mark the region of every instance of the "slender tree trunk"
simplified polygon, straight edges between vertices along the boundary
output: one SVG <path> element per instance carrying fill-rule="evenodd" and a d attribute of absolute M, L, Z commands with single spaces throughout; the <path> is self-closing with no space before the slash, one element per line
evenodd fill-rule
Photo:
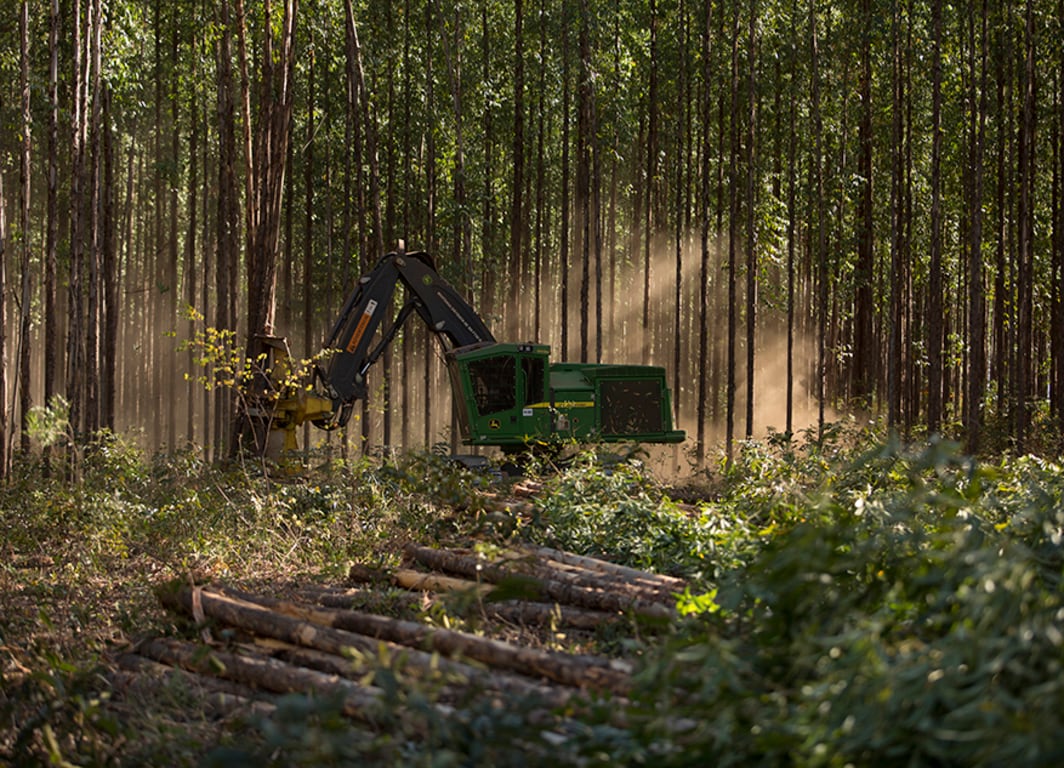
<path fill-rule="evenodd" d="M 240 218 L 235 166 L 236 160 L 236 132 L 234 94 L 235 88 L 232 71 L 232 27 L 228 0 L 220 0 L 221 29 L 217 45 L 218 64 L 217 103 L 219 158 L 218 162 L 217 227 L 217 260 L 215 270 L 216 310 L 214 323 L 217 329 L 235 332 L 235 277 L 238 253 Z M 229 452 L 228 431 L 225 427 L 232 422 L 233 394 L 224 386 L 216 389 L 214 431 L 215 439 L 214 458 L 219 459 Z M 219 377 L 226 375 L 219 371 Z"/>
<path fill-rule="evenodd" d="M 101 366 L 101 427 L 112 430 L 116 429 L 116 416 L 118 343 L 119 307 L 119 279 L 115 235 L 115 217 L 118 210 L 114 180 L 114 132 L 112 124 L 112 94 L 109 86 L 105 86 L 102 93 L 103 101 L 103 217 L 102 250 L 103 332 Z M 193 392 L 189 389 L 189 404 Z"/>
<path fill-rule="evenodd" d="M 892 104 L 892 149 L 891 153 L 892 169 L 891 196 L 891 278 L 890 301 L 891 311 L 887 371 L 887 429 L 895 429 L 899 420 L 902 386 L 903 324 L 904 310 L 903 303 L 904 271 L 902 263 L 903 253 L 903 189 L 904 175 L 903 166 L 904 148 L 903 117 L 904 87 L 901 34 L 901 3 L 895 0 L 892 10 L 892 75 L 893 79 Z"/>
<path fill-rule="evenodd" d="M 85 329 L 83 318 L 82 272 L 84 259 L 84 209 L 82 183 L 84 172 L 84 99 L 82 86 L 83 58 L 86 44 L 82 37 L 80 2 L 75 2 L 74 7 L 72 68 L 70 121 L 71 181 L 69 210 L 71 215 L 70 234 L 71 241 L 68 289 L 67 358 L 67 399 L 70 405 L 69 421 L 76 431 L 81 431 L 84 412 Z"/>
<path fill-rule="evenodd" d="M 653 215 L 654 194 L 657 174 L 659 96 L 658 91 L 658 12 L 656 0 L 650 0 L 649 11 L 649 77 L 647 111 L 647 136 L 646 161 L 644 221 L 643 286 L 642 337 L 642 360 L 644 364 L 650 363 L 653 332 L 650 326 L 650 315 L 652 272 L 652 251 L 656 225 Z"/>
<path fill-rule="evenodd" d="M 821 112 L 820 95 L 819 47 L 816 13 L 816 0 L 811 0 L 809 9 L 811 74 L 811 106 L 813 126 L 813 147 L 812 170 L 814 185 L 813 195 L 816 202 L 816 248 L 818 296 L 817 321 L 818 327 L 817 338 L 816 391 L 818 403 L 818 437 L 824 438 L 826 396 L 825 385 L 827 367 L 826 344 L 826 331 L 828 308 L 828 279 L 826 233 L 826 209 L 823 158 L 823 118 Z"/>
<path fill-rule="evenodd" d="M 59 119 L 59 72 L 58 67 L 59 45 L 59 0 L 51 0 L 49 19 L 49 76 L 48 80 L 49 116 L 47 148 L 48 160 L 48 181 L 46 221 L 46 237 L 44 259 L 44 372 L 44 403 L 50 405 L 54 396 L 58 391 L 59 323 L 57 303 L 57 272 L 59 216 L 58 205 Z M 3 395 L 0 391 L 0 403 Z"/>
<path fill-rule="evenodd" d="M 303 154 L 304 178 L 304 197 L 303 267 L 302 274 L 303 298 L 303 347 L 305 355 L 310 355 L 314 349 L 314 256 L 313 251 L 314 195 L 314 146 L 315 124 L 314 119 L 317 53 L 312 44 L 308 52 L 309 60 L 307 89 L 308 87 L 304 150 Z M 304 427 L 304 448 L 309 450 L 311 437 L 309 425 Z M 291 180 L 289 184 L 290 189 L 294 184 Z M 291 265 L 287 271 L 291 273 Z M 289 207 L 288 213 L 293 213 Z"/>
<path fill-rule="evenodd" d="M 748 54 L 749 58 L 748 89 L 749 107 L 747 131 L 747 163 L 746 272 L 746 388 L 747 392 L 745 437 L 749 440 L 753 435 L 755 388 L 755 349 L 757 318 L 757 250 L 758 246 L 756 217 L 758 160 L 757 153 L 758 94 L 757 85 L 757 0 L 750 0 L 749 7 Z"/>
<path fill-rule="evenodd" d="M 199 139 L 200 123 L 197 104 L 201 97 L 197 86 L 190 92 L 188 113 L 190 122 L 190 131 L 188 147 L 189 171 L 187 192 L 188 200 L 188 222 L 185 245 L 185 299 L 188 307 L 195 307 L 198 301 L 197 290 L 197 271 L 196 260 L 198 225 L 199 163 Z M 186 357 L 186 365 L 188 378 L 186 400 L 186 444 L 190 447 L 195 444 L 195 355 L 190 347 Z M 189 318 L 186 332 L 189 338 L 193 337 L 195 330 L 194 320 Z M 193 56 L 192 69 L 193 78 L 197 78 L 198 66 Z"/>
<path fill-rule="evenodd" d="M 799 92 L 795 84 L 796 77 L 793 58 L 790 67 L 788 150 L 787 235 L 787 360 L 785 433 L 789 438 L 794 432 L 795 332 L 795 295 L 797 234 L 796 233 L 797 203 L 796 199 L 797 177 L 797 104 Z M 792 7 L 792 15 L 796 15 L 796 1 Z M 792 50 L 792 56 L 797 59 L 797 48 Z"/>
<path fill-rule="evenodd" d="M 1035 153 L 1035 52 L 1033 0 L 1028 0 L 1025 14 L 1023 88 L 1018 154 L 1019 177 L 1018 244 L 1017 254 L 1018 276 L 1017 393 L 1015 435 L 1018 453 L 1025 452 L 1030 419 L 1030 403 L 1033 375 L 1033 204 Z"/>
<path fill-rule="evenodd" d="M 932 112 L 931 225 L 928 319 L 928 390 L 927 423 L 929 432 L 934 433 L 940 431 L 943 412 L 943 345 L 944 341 L 943 322 L 944 304 L 943 295 L 942 236 L 942 190 L 941 167 L 942 145 L 942 4 L 941 0 L 932 0 L 931 7 L 932 31 Z"/>
<path fill-rule="evenodd" d="M 852 393 L 857 407 L 870 410 L 877 373 L 875 363 L 876 352 L 873 334 L 873 317 L 875 310 L 873 287 L 875 275 L 874 248 L 873 183 L 872 72 L 871 27 L 865 23 L 861 33 L 861 57 L 858 87 L 861 101 L 858 125 L 858 182 L 856 223 L 857 261 L 854 276 L 854 347 Z M 859 14 L 862 19 L 872 19 L 871 0 L 861 0 Z"/>
<path fill-rule="evenodd" d="M 20 447 L 23 452 L 28 452 L 30 447 L 29 426 L 29 414 L 31 403 L 30 363 L 31 359 L 31 249 L 30 228 L 32 136 L 32 119 L 30 85 L 30 59 L 29 0 L 22 0 L 20 11 L 20 86 L 22 117 L 22 144 L 20 156 L 19 229 L 21 287 L 19 349 L 19 403 L 21 418 Z M 6 478 L 10 468 L 10 455 L 6 447 L 7 429 L 0 431 L 0 439 L 5 440 L 3 452 L 0 456 L 0 478 Z M 0 398 L 0 409 L 5 407 L 6 400 Z M 4 362 L 0 351 L 0 365 Z"/>
<path fill-rule="evenodd" d="M 510 321 L 508 325 L 512 338 L 520 338 L 520 329 L 522 325 L 522 296 L 526 285 L 524 265 L 524 233 L 525 141 L 524 126 L 525 118 L 524 97 L 524 36 L 523 31 L 524 17 L 523 0 L 514 0 L 514 41 L 513 92 L 514 104 L 512 152 L 513 171 L 512 178 L 510 221 L 509 282 L 509 307 Z"/>
<path fill-rule="evenodd" d="M 988 1 L 983 0 L 981 7 L 978 65 L 977 69 L 974 39 L 971 56 L 971 71 L 972 92 L 970 100 L 972 145 L 969 164 L 972 181 L 968 208 L 969 222 L 968 251 L 968 342 L 970 351 L 968 387 L 965 403 L 965 422 L 968 452 L 975 453 L 979 450 L 982 424 L 982 406 L 986 374 L 985 301 L 982 262 L 982 241 L 984 173 L 984 146 L 987 109 L 987 69 Z"/>
<path fill-rule="evenodd" d="M 736 379 L 737 289 L 738 229 L 739 224 L 738 161 L 740 149 L 738 112 L 739 108 L 739 42 L 741 37 L 739 8 L 737 4 L 733 11 L 733 30 L 731 60 L 731 142 L 728 173 L 729 183 L 729 221 L 727 277 L 728 283 L 727 338 L 726 430 L 725 452 L 729 464 L 733 458 Z"/>
<path fill-rule="evenodd" d="M 1054 148 L 1057 159 L 1054 165 L 1054 188 L 1056 192 L 1053 223 L 1054 231 L 1054 259 L 1053 286 L 1055 297 L 1052 337 L 1055 375 L 1055 385 L 1053 389 L 1058 433 L 1064 437 L 1064 46 L 1060 46 L 1057 79 L 1057 109 Z M 1058 2 L 1058 19 L 1064 19 L 1064 0 Z"/>
<path fill-rule="evenodd" d="M 593 75 L 591 61 L 589 11 L 586 0 L 581 0 L 578 42 L 580 62 L 577 92 L 577 160 L 575 205 L 576 223 L 574 230 L 581 270 L 580 287 L 580 361 L 588 361 L 589 347 L 590 313 L 589 299 L 591 250 L 594 229 L 591 199 L 591 112 L 593 95 L 591 81 Z"/>
<path fill-rule="evenodd" d="M 6 269 L 9 234 L 7 228 L 7 219 L 6 214 L 7 206 L 3 186 L 3 174 L 0 174 L 0 480 L 7 482 L 11 461 L 8 437 L 9 422 L 7 405 L 7 302 Z"/>
<path fill-rule="evenodd" d="M 179 226 L 178 219 L 179 209 L 178 186 L 180 158 L 179 91 L 179 26 L 174 22 L 171 36 L 170 91 L 170 148 L 169 153 L 170 177 L 167 184 L 168 192 L 169 230 L 167 238 L 167 292 L 164 303 L 166 314 L 163 328 L 168 335 L 163 347 L 166 358 L 166 378 L 164 396 L 167 406 L 167 446 L 172 453 L 177 445 L 179 388 L 178 379 L 178 352 L 173 333 L 177 327 L 179 292 L 178 284 L 179 276 Z M 190 407 L 191 403 L 187 402 L 185 407 Z"/>
<path fill-rule="evenodd" d="M 710 310 L 709 303 L 711 222 L 710 207 L 711 186 L 710 167 L 710 132 L 713 96 L 717 89 L 712 74 L 712 42 L 713 38 L 712 19 L 712 0 L 703 0 L 705 18 L 701 44 L 702 57 L 701 130 L 701 170 L 700 215 L 701 220 L 699 290 L 699 321 L 698 394 L 696 452 L 697 463 L 702 466 L 706 457 L 707 437 L 706 433 L 709 365 Z"/>
<path fill-rule="evenodd" d="M 569 279 L 570 257 L 570 70 L 568 3 L 564 3 L 562 14 L 562 123 L 561 200 L 560 229 L 559 238 L 560 248 L 558 269 L 560 277 L 560 357 L 563 362 L 569 360 Z"/>
<path fill-rule="evenodd" d="M 91 82 L 89 105 L 91 112 L 89 127 L 89 159 L 90 165 L 89 200 L 89 224 L 88 243 L 89 247 L 87 293 L 88 302 L 86 322 L 85 411 L 85 428 L 90 433 L 96 432 L 100 425 L 100 360 L 101 300 L 100 293 L 102 262 L 102 206 L 101 193 L 102 149 L 101 134 L 102 130 L 101 65 L 101 35 L 100 0 L 92 0 L 88 22 L 89 65 L 86 80 Z"/>

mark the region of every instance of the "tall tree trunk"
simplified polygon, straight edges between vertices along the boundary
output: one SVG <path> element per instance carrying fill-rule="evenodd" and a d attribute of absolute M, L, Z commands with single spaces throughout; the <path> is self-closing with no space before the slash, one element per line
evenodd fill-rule
<path fill-rule="evenodd" d="M 755 388 L 755 351 L 757 308 L 757 219 L 756 215 L 757 199 L 757 125 L 758 121 L 757 58 L 757 0 L 750 0 L 749 7 L 748 51 L 749 61 L 748 86 L 749 110 L 748 114 L 746 158 L 747 169 L 746 264 L 746 392 L 747 396 L 745 437 L 749 440 L 753 435 Z"/>
<path fill-rule="evenodd" d="M 871 409 L 874 384 L 877 375 L 875 363 L 876 353 L 873 331 L 873 317 L 875 310 L 873 287 L 875 276 L 874 251 L 873 179 L 872 74 L 871 25 L 865 23 L 861 32 L 861 57 L 858 87 L 861 102 L 858 126 L 858 181 L 856 225 L 857 260 L 854 278 L 854 346 L 852 391 L 856 406 L 863 409 Z M 861 0 L 859 14 L 861 19 L 870 19 L 872 15 L 871 0 Z"/>
<path fill-rule="evenodd" d="M 972 47 L 970 72 L 972 93 L 970 99 L 970 121 L 972 138 L 969 165 L 972 182 L 968 208 L 969 222 L 968 245 L 968 342 L 970 351 L 968 385 L 965 401 L 965 424 L 968 452 L 975 453 L 979 450 L 982 424 L 982 403 L 985 389 L 986 367 L 985 299 L 983 281 L 982 241 L 984 172 L 984 146 L 987 111 L 987 70 L 988 2 L 983 0 L 981 7 L 981 24 L 979 38 L 978 71 L 974 41 Z"/>
<path fill-rule="evenodd" d="M 654 195 L 657 173 L 658 135 L 658 64 L 658 12 L 656 0 L 650 0 L 649 11 L 649 76 L 647 110 L 646 172 L 644 193 L 645 197 L 644 213 L 643 294 L 642 321 L 642 360 L 644 364 L 650 363 L 653 331 L 650 326 L 650 315 L 652 272 L 652 251 L 656 225 L 653 214 Z"/>
<path fill-rule="evenodd" d="M 696 440 L 696 461 L 700 465 L 705 461 L 707 442 L 706 427 L 707 417 L 710 317 L 709 297 L 711 222 L 710 213 L 711 180 L 710 175 L 710 131 L 713 96 L 716 90 L 712 74 L 712 0 L 703 0 L 705 18 L 701 43 L 702 58 L 701 127 L 700 253 L 699 288 L 699 319 L 698 398 Z"/>
<path fill-rule="evenodd" d="M 191 126 L 188 147 L 189 170 L 187 191 L 188 201 L 188 221 L 185 244 L 185 299 L 188 307 L 195 307 L 198 301 L 197 288 L 197 277 L 198 271 L 196 263 L 198 224 L 199 165 L 199 139 L 200 123 L 197 104 L 200 99 L 199 88 L 195 86 L 189 95 L 189 103 L 188 112 Z M 186 396 L 186 440 L 189 447 L 195 444 L 195 410 L 194 405 L 196 401 L 195 380 L 195 355 L 190 347 L 186 359 L 187 373 L 189 377 Z M 195 331 L 195 322 L 190 317 L 186 332 L 191 339 Z M 198 68 L 196 57 L 192 57 L 192 75 L 194 80 L 197 76 Z"/>
<path fill-rule="evenodd" d="M 931 229 L 928 316 L 928 390 L 927 425 L 929 432 L 934 433 L 940 431 L 943 414 L 943 345 L 944 341 L 943 320 L 944 306 L 942 252 L 942 180 L 941 175 L 942 137 L 942 0 L 932 0 L 931 7 L 932 31 L 932 108 Z"/>
<path fill-rule="evenodd" d="M 891 255 L 890 326 L 887 356 L 887 429 L 895 429 L 899 421 L 902 389 L 903 327 L 904 308 L 903 303 L 904 279 L 903 257 L 904 205 L 903 182 L 904 137 L 903 126 L 904 81 L 902 58 L 901 23 L 901 3 L 895 0 L 892 10 L 892 76 L 893 80 L 892 99 L 892 135 L 891 158 L 892 169 L 891 192 Z"/>
<path fill-rule="evenodd" d="M 46 237 L 44 259 L 44 372 L 44 402 L 49 406 L 58 390 L 59 323 L 57 303 L 57 272 L 59 217 L 58 204 L 59 118 L 59 0 L 51 0 L 49 18 L 49 72 L 48 83 L 49 117 L 47 146 L 48 162 L 48 186 L 46 208 Z"/>
<path fill-rule="evenodd" d="M 1057 159 L 1054 165 L 1054 188 L 1056 192 L 1053 223 L 1054 235 L 1054 256 L 1053 289 L 1055 297 L 1052 333 L 1055 380 L 1053 396 L 1059 434 L 1064 435 L 1064 46 L 1060 46 L 1057 78 L 1057 112 L 1055 126 L 1054 151 Z M 1058 2 L 1058 19 L 1064 19 L 1064 0 Z"/>
<path fill-rule="evenodd" d="M 1018 243 L 1017 254 L 1018 278 L 1017 391 L 1015 434 L 1018 453 L 1025 451 L 1030 419 L 1030 398 L 1032 389 L 1033 369 L 1033 240 L 1034 219 L 1033 206 L 1035 151 L 1035 50 L 1033 0 L 1027 0 L 1025 16 L 1024 49 L 1024 64 L 1022 80 L 1023 95 L 1018 153 L 1019 178 Z"/>
<path fill-rule="evenodd" d="M 32 121 L 30 80 L 29 0 L 22 0 L 20 11 L 20 86 L 22 117 L 22 144 L 20 156 L 19 229 L 21 287 L 19 349 L 19 404 L 21 417 L 20 448 L 24 453 L 30 449 L 29 425 L 29 414 L 31 403 L 31 384 L 30 373 L 31 351 L 31 255 L 30 220 L 31 198 Z M 0 433 L 0 439 L 5 439 L 5 447 L 0 457 L 0 478 L 7 478 L 10 466 L 10 455 L 6 447 L 7 432 L 3 429 Z M 6 400 L 0 399 L 0 409 L 5 407 Z M 0 364 L 4 363 L 0 353 Z"/>
<path fill-rule="evenodd" d="M 524 126 L 525 118 L 524 97 L 524 25 L 523 0 L 514 0 L 514 47 L 513 85 L 514 103 L 512 153 L 513 170 L 512 179 L 510 221 L 509 282 L 509 326 L 511 338 L 521 338 L 523 295 L 526 284 L 524 250 L 524 227 L 525 147 Z"/>
<path fill-rule="evenodd" d="M 74 14 L 70 122 L 71 179 L 69 211 L 71 216 L 70 233 L 71 244 L 68 288 L 67 359 L 67 399 L 70 405 L 69 420 L 74 429 L 80 433 L 84 412 L 85 330 L 83 316 L 82 274 L 84 259 L 84 206 L 82 185 L 85 159 L 84 144 L 84 93 L 82 85 L 83 59 L 85 48 L 81 25 L 81 2 L 74 2 Z"/>
<path fill-rule="evenodd" d="M 119 299 L 119 279 L 115 237 L 117 202 L 114 181 L 114 132 L 112 122 L 112 94 L 109 86 L 105 86 L 102 93 L 103 101 L 103 218 L 102 249 L 103 333 L 101 363 L 101 424 L 105 429 L 116 430 L 116 391 L 118 351 Z M 190 388 L 189 397 L 190 404 L 192 392 Z"/>
<path fill-rule="evenodd" d="M 790 105 L 789 114 L 787 175 L 788 181 L 787 204 L 787 297 L 786 319 L 787 329 L 787 357 L 785 434 L 790 438 L 794 430 L 795 338 L 796 261 L 797 238 L 796 229 L 797 207 L 796 195 L 797 181 L 797 110 L 798 92 L 793 58 L 790 65 L 789 98 Z M 792 5 L 792 16 L 797 14 L 797 2 Z M 796 58 L 797 48 L 791 48 L 791 55 Z"/>
<path fill-rule="evenodd" d="M 733 458 L 737 354 L 736 349 L 737 321 L 737 269 L 739 228 L 738 161 L 740 148 L 738 112 L 739 108 L 740 74 L 739 66 L 740 16 L 737 4 L 733 11 L 733 30 L 731 60 L 731 141 L 728 172 L 729 184 L 729 221 L 727 278 L 728 284 L 726 419 L 725 453 L 729 464 Z"/>
<path fill-rule="evenodd" d="M 167 291 L 164 302 L 166 314 L 163 327 L 169 336 L 162 346 L 166 357 L 166 378 L 164 395 L 167 405 L 167 446 L 172 453 L 176 448 L 177 438 L 178 375 L 177 350 L 172 331 L 176 330 L 179 297 L 178 282 L 179 263 L 178 218 L 179 209 L 178 188 L 180 157 L 179 141 L 180 137 L 179 114 L 179 25 L 174 22 L 171 36 L 170 91 L 170 133 L 168 194 L 169 230 L 167 237 Z M 185 403 L 188 408 L 192 403 Z"/>
<path fill-rule="evenodd" d="M 310 355 L 314 349 L 314 304 L 315 306 L 313 239 L 314 187 L 314 146 L 315 124 L 314 119 L 317 53 L 313 46 L 313 37 L 310 42 L 308 76 L 307 86 L 308 90 L 306 115 L 305 140 L 303 156 L 304 182 L 304 204 L 303 259 L 302 281 L 303 291 L 303 347 L 305 355 Z M 310 424 L 304 427 L 304 449 L 310 449 Z M 289 190 L 295 184 L 289 181 Z M 291 272 L 291 264 L 287 271 Z M 288 213 L 293 214 L 289 207 Z"/>
<path fill-rule="evenodd" d="M 6 481 L 11 460 L 9 449 L 8 435 L 9 423 L 7 404 L 7 342 L 6 271 L 8 244 L 8 235 L 6 211 L 7 207 L 3 185 L 3 174 L 0 174 L 0 480 Z"/>
<path fill-rule="evenodd" d="M 813 146 L 812 169 L 814 187 L 813 194 L 816 205 L 816 250 L 818 295 L 817 320 L 818 329 L 817 335 L 816 392 L 818 403 L 818 435 L 821 439 L 824 435 L 826 395 L 825 389 L 827 365 L 826 342 L 828 303 L 828 282 L 826 228 L 826 207 L 823 159 L 823 120 L 820 101 L 819 45 L 816 13 L 816 0 L 810 0 L 809 6 L 811 77 L 811 107 L 813 126 Z"/>
<path fill-rule="evenodd" d="M 89 137 L 90 141 L 89 156 L 90 168 L 89 197 L 89 248 L 87 294 L 88 301 L 86 323 L 86 356 L 85 373 L 86 385 L 85 408 L 85 428 L 90 433 L 96 432 L 100 425 L 100 352 L 101 308 L 100 293 L 102 262 L 102 193 L 102 149 L 101 134 L 102 130 L 101 65 L 101 31 L 100 0 L 92 0 L 88 22 L 89 48 L 89 72 L 86 79 L 91 80 Z"/>
<path fill-rule="evenodd" d="M 570 70 L 568 3 L 563 3 L 562 20 L 562 90 L 561 133 L 562 149 L 561 172 L 561 204 L 559 241 L 560 247 L 558 270 L 560 281 L 560 302 L 559 306 L 560 328 L 560 357 L 563 362 L 569 360 L 569 296 L 570 240 Z"/>
<path fill-rule="evenodd" d="M 574 230 L 581 270 L 580 285 L 580 361 L 588 361 L 589 347 L 590 313 L 589 299 L 591 250 L 594 229 L 591 199 L 591 113 L 593 96 L 591 79 L 593 75 L 591 62 L 589 9 L 586 0 L 581 0 L 578 40 L 580 64 L 577 91 L 577 160 L 575 203 L 576 223 Z"/>
<path fill-rule="evenodd" d="M 214 324 L 220 330 L 236 332 L 235 316 L 236 297 L 234 289 L 239 245 L 240 215 L 235 165 L 236 159 L 235 87 L 232 70 L 232 22 L 230 18 L 229 0 L 220 0 L 220 33 L 217 45 L 218 70 L 217 95 L 218 141 L 219 148 L 217 208 L 217 259 L 215 271 L 216 310 Z M 219 459 L 230 451 L 227 426 L 232 420 L 233 395 L 226 387 L 217 387 L 216 392 L 214 430 L 215 439 L 214 458 Z M 220 371 L 216 374 L 220 377 L 226 375 Z"/>

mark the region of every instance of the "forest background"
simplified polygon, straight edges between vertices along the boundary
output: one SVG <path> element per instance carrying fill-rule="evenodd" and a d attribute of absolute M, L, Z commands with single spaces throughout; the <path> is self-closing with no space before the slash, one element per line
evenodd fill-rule
<path fill-rule="evenodd" d="M 366 2 L 362 0 L 3 0 L 0 27 L 0 354 L 0 468 L 28 448 L 32 410 L 62 395 L 77 433 L 107 428 L 138 435 L 152 450 L 197 445 L 214 458 L 228 451 L 232 397 L 198 361 L 198 350 L 182 344 L 215 328 L 237 350 L 257 331 L 286 335 L 298 356 L 315 353 L 359 273 L 399 242 L 433 253 L 444 275 L 466 293 L 500 338 L 549 342 L 557 359 L 654 363 L 667 367 L 677 415 L 696 465 L 722 440 L 728 455 L 739 437 L 822 427 L 839 412 L 876 417 L 905 436 L 940 431 L 965 439 L 967 450 L 1054 450 L 1064 424 L 1064 1 L 946 3 L 941 0 L 623 0 L 617 3 L 564 0 Z M 446 377 L 426 329 L 409 325 L 373 372 L 372 395 L 347 441 L 373 446 L 424 446 L 448 439 L 451 420 Z"/>

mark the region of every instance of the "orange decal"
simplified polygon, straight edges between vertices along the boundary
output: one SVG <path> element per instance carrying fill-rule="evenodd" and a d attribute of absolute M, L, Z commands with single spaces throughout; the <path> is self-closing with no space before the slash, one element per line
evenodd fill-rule
<path fill-rule="evenodd" d="M 369 301 L 363 314 L 359 321 L 353 334 L 346 347 L 347 353 L 354 353 L 365 332 L 373 314 L 377 306 L 377 302 L 374 300 Z"/>

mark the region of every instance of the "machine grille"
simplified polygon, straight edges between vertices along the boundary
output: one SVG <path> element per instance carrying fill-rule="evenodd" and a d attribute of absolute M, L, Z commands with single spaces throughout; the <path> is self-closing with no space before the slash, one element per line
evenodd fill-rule
<path fill-rule="evenodd" d="M 636 435 L 661 432 L 663 428 L 661 383 L 654 379 L 633 380 L 625 379 L 601 380 L 600 395 L 602 434 L 606 436 Z"/>

